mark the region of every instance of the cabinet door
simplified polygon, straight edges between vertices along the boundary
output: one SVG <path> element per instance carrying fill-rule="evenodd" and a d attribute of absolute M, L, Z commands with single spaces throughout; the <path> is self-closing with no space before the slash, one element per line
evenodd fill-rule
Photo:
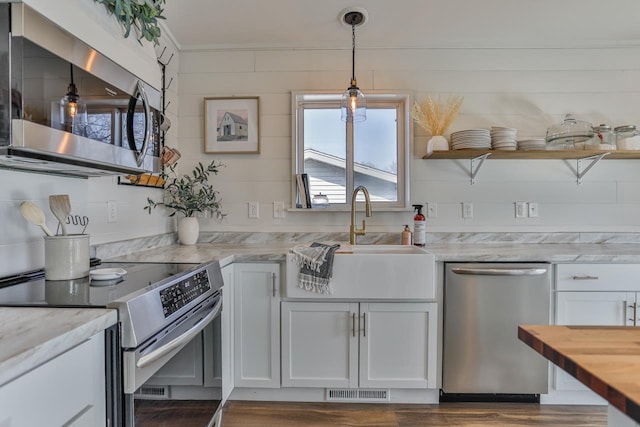
<path fill-rule="evenodd" d="M 222 273 L 224 282 L 223 295 L 223 309 L 221 319 L 222 324 L 221 328 L 222 334 L 222 353 L 221 357 L 222 361 L 222 389 L 223 405 L 226 401 L 234 387 L 234 371 L 233 348 L 234 344 L 233 333 L 233 316 L 234 300 L 233 296 L 234 284 L 234 266 L 231 264 L 226 266 L 222 269 Z"/>
<path fill-rule="evenodd" d="M 360 334 L 360 364 L 359 381 L 360 387 L 436 388 L 437 346 L 437 303 L 389 303 L 360 303 Z"/>
<path fill-rule="evenodd" d="M 560 325 L 588 325 L 611 326 L 634 326 L 633 310 L 636 300 L 636 293 L 632 292 L 557 292 L 556 323 Z"/>
<path fill-rule="evenodd" d="M 280 285 L 280 264 L 273 264 L 248 263 L 234 265 L 235 282 L 234 287 L 234 339 L 235 387 L 256 387 L 277 388 L 280 384 L 280 331 L 279 327 Z"/>
<path fill-rule="evenodd" d="M 100 332 L 90 339 L 0 387 L 0 426 L 104 426 L 106 422 L 105 401 L 105 350 L 104 333 Z"/>
<path fill-rule="evenodd" d="M 556 323 L 562 325 L 634 326 L 633 314 L 636 301 L 636 293 L 632 292 L 557 292 Z M 554 366 L 555 374 L 555 390 L 590 390 L 576 379 L 561 369 Z"/>
<path fill-rule="evenodd" d="M 282 385 L 292 387 L 357 387 L 358 339 L 358 304 L 346 302 L 282 302 Z"/>

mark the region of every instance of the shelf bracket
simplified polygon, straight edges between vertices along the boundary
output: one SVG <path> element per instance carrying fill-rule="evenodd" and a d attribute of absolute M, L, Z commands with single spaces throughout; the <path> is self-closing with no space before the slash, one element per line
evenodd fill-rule
<path fill-rule="evenodd" d="M 469 172 L 471 185 L 475 184 L 475 178 L 483 163 L 492 153 L 486 153 L 484 154 L 470 159 L 470 170 Z"/>
<path fill-rule="evenodd" d="M 577 184 L 580 185 L 582 181 L 582 179 L 591 168 L 606 156 L 610 154 L 610 152 L 606 152 L 601 154 L 577 159 L 576 162 L 577 162 L 576 169 Z M 583 169 L 582 164 L 589 161 L 588 165 Z"/>

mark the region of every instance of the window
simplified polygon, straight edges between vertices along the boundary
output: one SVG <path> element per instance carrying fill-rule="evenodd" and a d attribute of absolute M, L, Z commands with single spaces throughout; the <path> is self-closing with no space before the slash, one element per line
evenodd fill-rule
<path fill-rule="evenodd" d="M 313 94 L 293 93 L 294 111 L 293 117 L 294 137 L 294 173 L 307 173 L 311 195 L 321 193 L 327 195 L 331 206 L 335 208 L 350 206 L 352 191 L 361 184 L 369 190 L 372 204 L 378 208 L 404 208 L 408 206 L 409 132 L 410 117 L 408 112 L 409 96 L 402 94 L 367 94 L 367 121 L 355 123 L 345 123 L 340 120 L 340 94 Z M 297 189 L 293 180 L 293 200 L 296 201 Z M 357 201 L 365 200 L 360 192 Z"/>

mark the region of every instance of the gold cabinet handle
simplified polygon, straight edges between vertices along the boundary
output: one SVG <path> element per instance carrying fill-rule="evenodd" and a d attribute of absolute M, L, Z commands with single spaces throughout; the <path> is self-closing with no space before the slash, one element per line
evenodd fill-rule
<path fill-rule="evenodd" d="M 597 276 L 592 276 L 586 275 L 588 276 L 573 276 L 572 279 L 575 280 L 599 280 L 599 277 Z"/>

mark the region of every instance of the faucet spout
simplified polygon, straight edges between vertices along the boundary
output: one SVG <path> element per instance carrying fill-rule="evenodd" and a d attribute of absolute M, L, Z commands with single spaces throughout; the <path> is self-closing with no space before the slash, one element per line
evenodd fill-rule
<path fill-rule="evenodd" d="M 365 200 L 365 213 L 366 217 L 372 217 L 372 212 L 369 193 L 366 187 L 362 186 L 357 186 L 354 190 L 352 194 L 351 203 L 351 214 L 350 237 L 350 244 L 354 245 L 357 244 L 356 237 L 358 235 L 365 235 L 366 231 L 365 220 L 362 220 L 362 228 L 358 229 L 355 224 L 355 220 L 356 202 L 357 194 L 360 190 L 364 194 Z"/>

